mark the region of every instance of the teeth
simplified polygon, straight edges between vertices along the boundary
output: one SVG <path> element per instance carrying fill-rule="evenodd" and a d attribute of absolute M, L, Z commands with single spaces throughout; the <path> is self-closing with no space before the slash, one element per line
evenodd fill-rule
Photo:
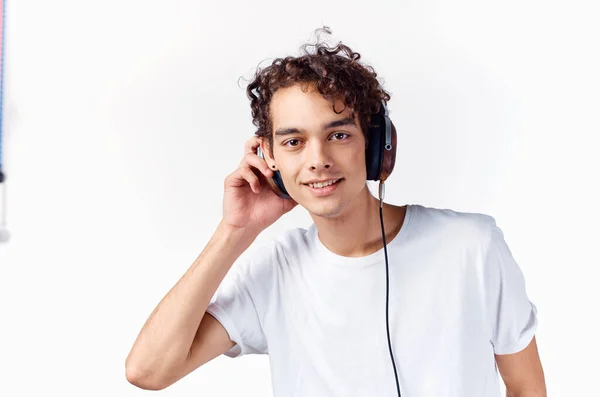
<path fill-rule="evenodd" d="M 309 183 L 309 186 L 313 188 L 321 188 L 329 186 L 337 182 L 339 180 L 334 180 L 323 183 Z"/>

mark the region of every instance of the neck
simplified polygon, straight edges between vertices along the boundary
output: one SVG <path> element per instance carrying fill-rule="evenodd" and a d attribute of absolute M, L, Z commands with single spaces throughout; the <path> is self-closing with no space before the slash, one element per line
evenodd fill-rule
<path fill-rule="evenodd" d="M 341 214 L 334 218 L 312 217 L 317 228 L 320 241 L 327 249 L 341 256 L 358 257 L 369 255 L 383 248 L 381 225 L 379 212 L 380 202 L 378 198 L 373 197 L 365 185 L 364 192 Z M 406 206 L 395 206 L 383 202 L 383 216 L 386 238 L 388 244 L 399 232 L 403 224 L 406 212 Z"/>

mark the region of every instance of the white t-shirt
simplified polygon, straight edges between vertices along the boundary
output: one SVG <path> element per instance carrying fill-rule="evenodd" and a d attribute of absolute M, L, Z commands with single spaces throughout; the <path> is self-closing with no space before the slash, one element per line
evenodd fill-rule
<path fill-rule="evenodd" d="M 331 252 L 320 241 L 314 223 L 308 229 L 298 228 L 287 232 L 248 258 L 236 261 L 211 300 L 208 310 L 225 328 L 236 345 L 225 355 L 232 357 L 248 354 L 269 354 L 274 397 L 334 397 L 397 396 L 395 379 L 387 342 L 385 304 L 386 290 L 384 249 L 365 257 L 344 257 Z M 537 327 L 537 310 L 526 294 L 524 278 L 493 218 L 486 214 L 467 213 L 408 204 L 404 223 L 399 233 L 388 243 L 389 279 L 389 316 L 390 336 L 402 397 L 500 397 L 500 385 L 494 354 L 511 354 L 522 350 L 531 342 Z"/>

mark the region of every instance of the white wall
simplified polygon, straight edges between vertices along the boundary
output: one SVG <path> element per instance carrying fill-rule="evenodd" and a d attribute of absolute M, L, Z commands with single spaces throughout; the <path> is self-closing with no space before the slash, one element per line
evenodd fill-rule
<path fill-rule="evenodd" d="M 237 78 L 250 76 L 260 61 L 293 53 L 324 23 L 333 29 L 333 41 L 341 40 L 359 52 L 377 71 L 393 96 L 389 104 L 400 142 L 396 169 L 387 184 L 387 201 L 398 204 L 411 203 L 494 215 L 525 275 L 529 297 L 538 306 L 539 324 L 537 339 L 551 396 L 594 395 L 600 364 L 597 275 L 600 210 L 598 143 L 600 95 L 597 7 L 590 2 L 515 1 L 501 2 L 456 1 L 283 2 L 120 1 L 8 0 L 6 33 L 5 142 L 10 242 L 0 246 L 0 396 L 63 395 L 68 396 L 149 395 L 125 381 L 124 358 L 148 315 L 203 249 L 220 218 L 223 179 L 238 166 L 245 140 L 253 134 L 248 100 Z M 235 359 L 220 357 L 160 393 L 164 395 L 272 396 L 267 356 Z M 298 207 L 260 235 L 258 244 L 291 227 L 310 224 L 309 215 Z"/>

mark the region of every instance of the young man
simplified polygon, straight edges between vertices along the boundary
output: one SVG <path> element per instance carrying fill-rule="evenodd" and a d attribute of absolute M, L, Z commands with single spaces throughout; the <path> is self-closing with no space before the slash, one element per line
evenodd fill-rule
<path fill-rule="evenodd" d="M 246 153 L 239 166 L 225 181 L 222 221 L 204 251 L 149 317 L 126 360 L 127 380 L 144 389 L 163 389 L 219 355 L 270 354 L 274 396 L 397 396 L 397 387 L 386 335 L 386 275 L 378 199 L 372 196 L 366 185 L 365 151 L 369 118 L 389 96 L 378 84 L 375 72 L 359 63 L 360 56 L 341 44 L 333 49 L 317 44 L 315 53 L 275 60 L 271 66 L 258 72 L 248 89 L 257 136 L 246 142 Z M 401 396 L 499 397 L 498 368 L 511 397 L 546 397 L 545 381 L 535 341 L 536 308 L 527 298 L 523 276 L 492 216 L 412 205 L 382 204 L 389 263 L 389 330 Z M 298 204 L 308 210 L 314 222 L 308 229 L 294 228 L 248 259 L 238 260 L 259 233 Z M 279 172 L 291 199 L 278 198 L 265 182 Z M 259 145 L 265 154 L 264 160 L 256 154 Z"/>

